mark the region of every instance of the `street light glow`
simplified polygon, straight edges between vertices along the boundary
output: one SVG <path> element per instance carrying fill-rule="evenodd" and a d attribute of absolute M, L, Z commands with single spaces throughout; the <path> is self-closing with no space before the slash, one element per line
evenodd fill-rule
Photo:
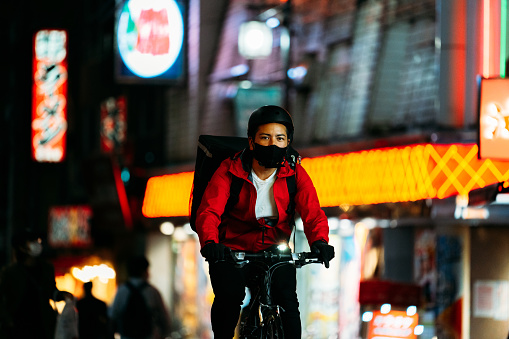
<path fill-rule="evenodd" d="M 273 39 L 271 28 L 266 25 L 265 22 L 255 21 L 251 21 L 242 24 L 240 27 L 238 42 L 239 53 L 244 57 L 248 59 L 253 59 L 264 58 L 270 55 L 272 51 Z"/>
<path fill-rule="evenodd" d="M 280 25 L 280 21 L 276 17 L 272 17 L 266 20 L 266 25 L 271 28 L 275 28 L 279 26 Z"/>

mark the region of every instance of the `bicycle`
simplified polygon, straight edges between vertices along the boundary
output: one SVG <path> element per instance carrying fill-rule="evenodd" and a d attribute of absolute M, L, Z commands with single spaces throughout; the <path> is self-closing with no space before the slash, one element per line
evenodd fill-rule
<path fill-rule="evenodd" d="M 316 253 L 309 252 L 293 253 L 286 252 L 275 253 L 268 251 L 258 253 L 232 252 L 232 256 L 235 263 L 241 267 L 248 264 L 254 264 L 261 269 L 254 277 L 253 281 L 248 284 L 251 294 L 251 299 L 248 305 L 244 307 L 241 313 L 238 329 L 239 333 L 239 339 L 263 339 L 267 338 L 274 339 L 284 339 L 284 333 L 280 314 L 283 309 L 278 305 L 272 302 L 271 290 L 272 276 L 275 270 L 283 265 L 291 264 L 298 268 L 311 263 L 323 263 L 317 257 Z"/>

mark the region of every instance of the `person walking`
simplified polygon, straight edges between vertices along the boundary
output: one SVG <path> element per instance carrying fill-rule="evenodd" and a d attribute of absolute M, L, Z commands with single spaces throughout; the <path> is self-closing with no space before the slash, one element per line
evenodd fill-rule
<path fill-rule="evenodd" d="M 13 236 L 12 243 L 14 255 L 14 262 L 3 269 L 0 275 L 0 338 L 10 338 L 23 339 L 27 338 L 54 339 L 56 323 L 58 312 L 50 306 L 50 299 L 54 301 L 61 301 L 74 298 L 72 294 L 66 291 L 60 291 L 56 286 L 54 266 L 42 258 L 43 248 L 42 238 L 36 231 L 25 229 L 18 232 Z"/>
<path fill-rule="evenodd" d="M 127 261 L 128 280 L 123 284 L 119 286 L 109 313 L 112 326 L 114 333 L 119 333 L 122 339 L 158 339 L 167 337 L 170 329 L 169 316 L 159 291 L 152 285 L 148 281 L 148 271 L 149 263 L 145 256 L 134 256 Z"/>
<path fill-rule="evenodd" d="M 202 255 L 209 263 L 209 273 L 214 294 L 211 315 L 212 330 L 216 339 L 233 338 L 241 307 L 245 294 L 245 289 L 249 274 L 249 265 L 239 268 L 229 261 L 221 261 L 229 250 L 255 252 L 272 249 L 281 243 L 288 244 L 292 231 L 293 215 L 287 208 L 291 201 L 286 179 L 295 175 L 296 189 L 293 203 L 303 222 L 305 234 L 312 250 L 318 254 L 328 269 L 329 262 L 334 256 L 334 248 L 328 244 L 329 225 L 326 216 L 320 207 L 315 187 L 305 170 L 298 162 L 293 168 L 286 159 L 286 154 L 294 135 L 293 121 L 289 113 L 281 107 L 270 105 L 261 107 L 254 111 L 249 118 L 247 132 L 249 147 L 234 157 L 223 161 L 212 177 L 205 191 L 197 212 L 196 227 L 200 242 Z M 274 272 L 272 289 L 275 302 L 283 308 L 282 320 L 286 338 L 300 338 L 302 333 L 296 286 L 296 268 L 290 265 L 286 265 Z M 228 209 L 228 213 L 224 213 L 230 192 L 233 177 L 241 178 L 243 182 L 236 204 Z"/>
<path fill-rule="evenodd" d="M 93 283 L 90 281 L 83 284 L 84 296 L 76 302 L 76 306 L 78 313 L 78 317 L 79 339 L 102 339 L 113 338 L 113 334 L 110 334 L 109 325 L 109 320 L 107 308 L 107 304 L 103 301 L 95 297 L 92 292 Z"/>

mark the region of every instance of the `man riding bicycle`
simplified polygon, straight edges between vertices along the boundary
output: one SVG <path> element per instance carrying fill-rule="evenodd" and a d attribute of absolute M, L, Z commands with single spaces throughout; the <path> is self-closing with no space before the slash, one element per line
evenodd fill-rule
<path fill-rule="evenodd" d="M 286 178 L 295 175 L 296 190 L 294 198 L 295 210 L 300 214 L 304 227 L 304 231 L 312 251 L 317 253 L 328 269 L 330 260 L 334 257 L 334 248 L 328 244 L 329 227 L 325 213 L 321 210 L 315 188 L 309 176 L 302 166 L 297 163 L 293 169 L 285 158 L 288 147 L 293 139 L 294 127 L 290 114 L 279 106 L 262 106 L 251 114 L 248 124 L 248 138 L 249 146 L 237 156 L 224 160 L 214 174 L 208 185 L 197 213 L 196 226 L 201 246 L 201 253 L 209 263 L 209 273 L 215 297 L 211 311 L 212 330 L 216 339 L 233 338 L 241 307 L 245 294 L 245 288 L 249 274 L 249 265 L 241 268 L 228 261 L 222 261 L 229 250 L 250 252 L 255 253 L 273 248 L 279 244 L 289 242 L 293 215 L 288 208 L 291 198 L 287 185 Z M 296 270 L 294 266 L 286 265 L 275 271 L 272 281 L 272 293 L 274 300 L 284 310 L 281 315 L 286 338 L 301 338 L 301 330 L 299 306 L 296 290 Z M 236 204 L 224 213 L 234 175 L 244 180 Z"/>

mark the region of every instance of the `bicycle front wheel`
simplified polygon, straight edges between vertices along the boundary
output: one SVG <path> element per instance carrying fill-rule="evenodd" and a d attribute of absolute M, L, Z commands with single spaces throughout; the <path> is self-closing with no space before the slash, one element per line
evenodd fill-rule
<path fill-rule="evenodd" d="M 271 311 L 266 314 L 264 322 L 262 328 L 262 334 L 261 339 L 284 339 L 284 335 L 281 318 L 277 312 Z"/>

